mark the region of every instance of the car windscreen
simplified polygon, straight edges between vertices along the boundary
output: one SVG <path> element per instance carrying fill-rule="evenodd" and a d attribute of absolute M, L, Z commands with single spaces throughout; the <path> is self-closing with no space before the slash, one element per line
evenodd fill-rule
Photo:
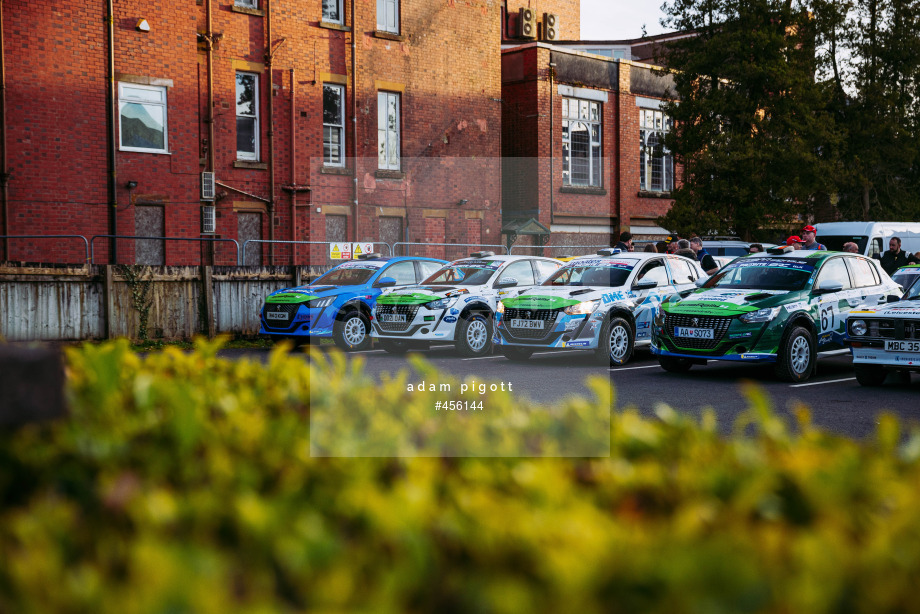
<path fill-rule="evenodd" d="M 345 286 L 362 285 L 367 283 L 368 281 L 380 267 L 370 264 L 346 263 L 335 268 L 316 280 L 310 285 L 326 285 Z"/>
<path fill-rule="evenodd" d="M 814 272 L 814 261 L 810 259 L 788 258 L 743 258 L 728 264 L 707 281 L 703 288 L 720 288 L 793 291 L 803 289 Z"/>
<path fill-rule="evenodd" d="M 423 281 L 421 285 L 483 285 L 487 283 L 495 272 L 501 265 L 502 261 L 460 261 L 444 267 Z"/>
<path fill-rule="evenodd" d="M 901 268 L 892 275 L 892 280 L 903 287 L 906 293 L 915 287 L 920 291 L 920 284 L 916 284 L 920 277 L 920 268 Z"/>
<path fill-rule="evenodd" d="M 594 259 L 587 261 L 574 261 L 558 270 L 540 285 L 547 286 L 581 286 L 604 287 L 617 287 L 625 284 L 632 270 L 636 266 L 636 261 L 618 261 L 598 259 Z"/>
<path fill-rule="evenodd" d="M 827 236 L 825 235 L 816 236 L 816 241 L 826 246 L 829 251 L 843 251 L 843 245 L 848 242 L 854 242 L 858 247 L 858 253 L 864 254 L 868 241 L 868 236 L 836 235 Z"/>

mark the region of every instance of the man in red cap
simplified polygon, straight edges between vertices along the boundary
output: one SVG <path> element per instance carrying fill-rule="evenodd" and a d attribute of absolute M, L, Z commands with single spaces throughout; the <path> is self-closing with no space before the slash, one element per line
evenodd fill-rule
<path fill-rule="evenodd" d="M 786 246 L 792 246 L 794 249 L 799 250 L 803 248 L 803 242 L 801 238 L 795 235 L 789 237 L 786 242 Z"/>
<path fill-rule="evenodd" d="M 817 231 L 815 227 L 811 225 L 806 225 L 802 230 L 802 237 L 804 245 L 800 249 L 811 251 L 826 250 L 828 249 L 823 245 L 815 241 Z"/>

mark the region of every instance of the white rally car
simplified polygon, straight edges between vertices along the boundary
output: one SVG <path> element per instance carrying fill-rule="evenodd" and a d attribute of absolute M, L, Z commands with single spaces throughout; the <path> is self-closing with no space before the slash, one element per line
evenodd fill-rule
<path fill-rule="evenodd" d="M 636 345 L 650 344 L 651 321 L 660 302 L 672 294 L 696 289 L 695 281 L 707 278 L 699 263 L 680 256 L 640 252 L 622 252 L 615 250 L 599 250 L 598 255 L 573 259 L 538 286 L 525 291 L 516 296 L 503 299 L 499 307 L 494 339 L 503 354 L 511 360 L 526 360 L 536 350 L 569 349 L 591 350 L 604 365 L 622 365 L 628 361 Z"/>
<path fill-rule="evenodd" d="M 431 342 L 454 343 L 459 354 L 466 356 L 481 356 L 491 352 L 494 312 L 500 299 L 514 296 L 544 279 L 556 271 L 562 263 L 554 259 L 530 256 L 497 256 L 492 252 L 476 252 L 469 258 L 458 260 L 445 266 L 418 285 L 394 291 L 379 298 L 376 303 L 372 318 L 372 335 L 387 352 L 400 353 L 414 347 L 427 347 Z"/>
<path fill-rule="evenodd" d="M 900 300 L 897 296 L 888 296 L 885 303 L 870 307 L 861 306 L 849 314 L 846 325 L 847 343 L 850 347 L 857 381 L 864 386 L 878 386 L 883 383 L 889 371 L 894 370 L 903 372 L 920 371 L 920 283 L 914 283 Z"/>

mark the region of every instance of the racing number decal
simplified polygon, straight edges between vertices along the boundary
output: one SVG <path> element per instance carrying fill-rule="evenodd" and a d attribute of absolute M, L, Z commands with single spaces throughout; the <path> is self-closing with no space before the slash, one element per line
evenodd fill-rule
<path fill-rule="evenodd" d="M 829 332 L 835 330 L 836 312 L 837 301 L 831 301 L 820 305 L 820 317 L 821 333 Z"/>

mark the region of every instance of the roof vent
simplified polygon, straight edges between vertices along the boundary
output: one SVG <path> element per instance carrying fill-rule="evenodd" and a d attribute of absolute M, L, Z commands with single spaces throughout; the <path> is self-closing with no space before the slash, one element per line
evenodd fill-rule
<path fill-rule="evenodd" d="M 470 254 L 470 257 L 477 258 L 482 258 L 494 256 L 496 254 L 492 251 L 481 251 L 475 252 Z"/>

